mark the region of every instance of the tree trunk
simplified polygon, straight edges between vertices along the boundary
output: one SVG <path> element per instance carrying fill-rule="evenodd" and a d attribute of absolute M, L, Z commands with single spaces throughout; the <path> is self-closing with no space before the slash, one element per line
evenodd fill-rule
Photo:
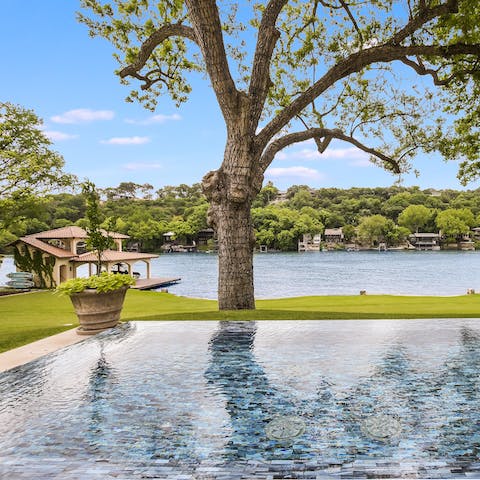
<path fill-rule="evenodd" d="M 255 239 L 250 211 L 252 202 L 261 187 L 263 179 L 263 174 L 252 167 L 257 159 L 254 154 L 249 141 L 243 141 L 248 135 L 241 136 L 237 135 L 229 139 L 223 164 L 219 170 L 210 172 L 204 177 L 202 185 L 205 194 L 210 203 L 210 208 L 208 214 L 208 222 L 215 230 L 218 242 L 219 256 L 218 300 L 220 310 L 255 309 L 253 277 L 253 250 L 255 243 Z"/>
<path fill-rule="evenodd" d="M 219 265 L 218 292 L 219 310 L 255 309 L 253 277 L 253 229 L 250 212 L 250 201 L 244 202 L 240 204 L 226 201 L 220 205 L 211 205 L 216 213 L 216 230 L 218 242 L 218 257 Z"/>
<path fill-rule="evenodd" d="M 253 274 L 253 251 L 255 239 L 250 209 L 253 200 L 260 190 L 263 182 L 263 173 L 259 162 L 262 149 L 255 144 L 255 133 L 257 122 L 252 121 L 250 101 L 245 94 L 238 94 L 234 120 L 227 121 L 227 140 L 223 162 L 219 170 L 210 172 L 205 175 L 202 183 L 203 191 L 210 203 L 208 222 L 216 231 L 219 253 L 218 301 L 220 310 L 255 309 Z"/>

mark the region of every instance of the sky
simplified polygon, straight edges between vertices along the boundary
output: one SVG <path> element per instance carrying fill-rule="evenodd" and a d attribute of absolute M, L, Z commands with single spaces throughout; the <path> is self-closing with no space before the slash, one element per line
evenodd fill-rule
<path fill-rule="evenodd" d="M 220 167 L 225 143 L 225 126 L 208 81 L 199 77 L 192 83 L 193 91 L 188 102 L 177 109 L 168 97 L 162 98 L 153 114 L 140 105 L 124 102 L 130 87 L 121 84 L 114 72 L 119 66 L 112 56 L 113 48 L 105 39 L 89 37 L 86 26 L 76 20 L 75 13 L 79 7 L 77 0 L 1 0 L 2 12 L 0 35 L 1 64 L 0 69 L 0 99 L 31 109 L 44 121 L 45 134 L 53 141 L 53 148 L 65 158 L 65 171 L 78 175 L 80 180 L 89 179 L 101 188 L 118 186 L 121 182 L 149 183 L 157 189 L 167 185 L 191 184 L 201 181 L 204 174 Z M 308 185 L 315 188 L 338 188 L 390 186 L 396 181 L 396 177 L 369 163 L 367 155 L 345 143 L 333 142 L 327 152 L 320 156 L 311 141 L 280 151 L 264 176 L 282 190 L 296 184 Z M 438 156 L 423 157 L 415 160 L 414 167 L 422 173 L 418 178 L 411 174 L 403 176 L 402 185 L 441 189 L 446 188 L 463 189 L 456 177 L 458 166 L 453 162 L 444 163 Z M 479 181 L 468 184 L 467 189 L 480 188 Z"/>

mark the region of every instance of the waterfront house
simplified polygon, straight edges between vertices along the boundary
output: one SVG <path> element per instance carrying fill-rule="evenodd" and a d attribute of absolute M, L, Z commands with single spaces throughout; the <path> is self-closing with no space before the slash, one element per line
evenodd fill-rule
<path fill-rule="evenodd" d="M 408 239 L 411 245 L 415 247 L 416 250 L 440 250 L 441 236 L 439 233 L 428 233 L 416 232 L 418 233 L 411 234 Z"/>
<path fill-rule="evenodd" d="M 472 231 L 473 239 L 477 241 L 480 241 L 480 227 L 475 227 L 471 229 L 473 230 Z"/>
<path fill-rule="evenodd" d="M 275 199 L 270 202 L 270 204 L 280 204 L 287 201 L 288 200 L 286 191 L 279 191 L 276 196 Z"/>
<path fill-rule="evenodd" d="M 207 246 L 209 241 L 214 240 L 215 234 L 214 230 L 211 228 L 207 228 L 199 231 L 198 232 L 196 236 L 196 244 L 199 246 Z"/>
<path fill-rule="evenodd" d="M 342 228 L 341 227 L 339 228 L 329 228 L 325 229 L 324 234 L 324 239 L 327 244 L 336 244 L 343 243 L 344 241 L 344 236 Z"/>
<path fill-rule="evenodd" d="M 475 250 L 475 244 L 473 238 L 472 240 L 473 234 L 475 232 L 468 232 L 457 237 L 457 248 L 460 250 L 468 251 Z"/>
<path fill-rule="evenodd" d="M 311 235 L 313 234 L 304 234 L 301 240 L 298 241 L 298 252 L 311 251 L 319 251 L 321 242 L 321 235 L 319 234 Z"/>
<path fill-rule="evenodd" d="M 97 253 L 86 249 L 87 231 L 77 226 L 70 226 L 25 236 L 12 243 L 16 250 L 16 261 L 18 270 L 25 270 L 25 266 L 19 264 L 26 259 L 31 259 L 34 277 L 37 286 L 44 285 L 48 287 L 53 287 L 66 280 L 77 277 L 77 269 L 83 265 L 88 265 L 88 274 L 96 273 Z M 138 252 L 131 252 L 123 251 L 122 244 L 130 236 L 115 232 L 108 232 L 108 236 L 112 239 L 116 249 L 106 250 L 102 253 L 102 264 L 106 271 L 123 272 L 133 274 L 134 264 L 140 261 L 146 264 L 147 278 L 150 278 L 150 260 L 159 256 L 158 255 Z M 45 278 L 40 278 L 41 272 L 47 270 L 52 273 Z"/>
<path fill-rule="evenodd" d="M 164 243 L 169 243 L 174 241 L 175 233 L 170 231 L 168 232 L 163 234 Z"/>

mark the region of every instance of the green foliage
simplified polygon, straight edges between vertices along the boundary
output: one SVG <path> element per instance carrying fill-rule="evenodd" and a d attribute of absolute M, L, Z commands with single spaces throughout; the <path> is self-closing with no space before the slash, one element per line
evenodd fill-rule
<path fill-rule="evenodd" d="M 104 293 L 114 291 L 124 287 L 130 286 L 135 284 L 134 278 L 129 275 L 103 272 L 99 275 L 83 278 L 77 278 L 68 280 L 60 284 L 56 289 L 57 292 L 66 295 L 71 295 L 82 292 L 87 289 L 95 289 L 99 293 Z"/>
<path fill-rule="evenodd" d="M 141 81 L 127 98 L 153 110 L 160 96 L 167 93 L 177 105 L 186 100 L 191 90 L 191 76 L 197 72 L 205 73 L 216 94 L 225 118 L 233 125 L 237 116 L 229 113 L 240 109 L 239 95 L 244 95 L 258 111 L 251 115 L 250 136 L 255 135 L 260 124 L 267 125 L 266 144 L 278 134 L 315 128 L 326 128 L 343 132 L 343 139 L 353 144 L 368 143 L 364 150 L 372 154 L 372 161 L 399 175 L 412 169 L 412 161 L 419 152 L 440 151 L 446 159 L 458 158 L 463 160 L 459 174 L 464 183 L 480 176 L 480 133 L 478 118 L 480 103 L 480 80 L 478 54 L 480 13 L 477 0 L 440 1 L 400 0 L 341 2 L 290 0 L 282 3 L 276 13 L 277 2 L 210 2 L 202 8 L 181 0 L 82 0 L 78 19 L 88 27 L 90 35 L 107 39 L 116 50 L 114 55 L 122 67 L 119 71 L 122 83 Z M 269 84 L 267 95 L 256 97 L 259 87 L 249 80 Z M 259 196 L 255 207 L 266 206 L 265 200 Z M 263 59 L 267 64 L 251 63 L 251 59 Z M 462 47 L 454 57 L 451 53 L 455 47 Z M 259 39 L 257 56 L 253 39 Z M 254 78 L 260 71 L 265 78 Z M 276 39 L 271 45 L 265 38 Z M 233 94 L 226 99 L 225 90 Z"/>
<path fill-rule="evenodd" d="M 100 212 L 99 197 L 95 185 L 91 182 L 87 181 L 82 184 L 82 192 L 85 197 L 86 207 L 86 215 L 88 222 L 86 229 L 88 235 L 87 242 L 87 246 L 91 249 L 95 250 L 97 257 L 97 275 L 100 275 L 102 263 L 102 253 L 109 248 L 111 241 L 110 237 L 105 232 L 101 227 L 102 221 L 103 219 Z"/>
<path fill-rule="evenodd" d="M 270 180 L 260 191 L 254 201 L 252 205 L 253 208 L 264 207 L 271 203 L 271 202 L 275 200 L 278 195 L 279 191 Z"/>
<path fill-rule="evenodd" d="M 51 189 L 72 185 L 74 177 L 63 172 L 64 160 L 59 154 L 51 149 L 51 141 L 47 138 L 42 130 L 42 120 L 38 118 L 34 112 L 7 102 L 0 102 L 0 198 L 15 193 L 25 195 L 34 192 L 46 192 Z"/>
<path fill-rule="evenodd" d="M 361 243 L 368 245 L 377 245 L 381 242 L 386 242 L 392 238 L 392 233 L 395 229 L 395 225 L 394 222 L 381 215 L 374 215 L 372 216 L 362 218 L 357 229 L 357 236 Z"/>
<path fill-rule="evenodd" d="M 115 47 L 119 51 L 114 56 L 122 64 L 127 64 L 134 61 L 138 53 L 138 44 L 153 34 L 159 25 L 171 23 L 182 23 L 185 18 L 185 8 L 183 0 L 171 0 L 155 2 L 132 0 L 113 0 L 107 3 L 94 0 L 81 0 L 81 7 L 90 8 L 90 12 L 96 15 L 96 19 L 87 17 L 82 13 L 78 13 L 79 20 L 88 26 L 91 36 L 101 36 L 107 38 Z M 161 45 L 155 49 L 147 63 L 147 69 L 156 72 L 161 72 L 161 81 L 154 81 L 148 90 L 136 89 L 132 90 L 126 100 L 130 102 L 137 101 L 143 104 L 147 108 L 154 111 L 158 96 L 166 92 L 178 106 L 188 98 L 191 87 L 185 75 L 190 72 L 201 71 L 205 68 L 195 54 L 189 54 L 186 40 L 178 36 L 167 40 Z"/>
<path fill-rule="evenodd" d="M 356 235 L 356 231 L 354 226 L 349 224 L 348 225 L 344 225 L 342 228 L 342 232 L 347 243 L 352 241 L 355 237 Z"/>
<path fill-rule="evenodd" d="M 279 203 L 277 192 L 274 201 L 263 205 L 269 196 L 260 196 L 252 213 L 257 245 L 267 245 L 269 249 L 297 249 L 296 243 L 303 233 L 322 233 L 324 229 L 342 227 L 347 243 L 355 237 L 355 229 L 363 218 L 375 215 L 381 215 L 414 232 L 418 223 L 406 221 L 407 212 L 425 212 L 425 207 L 430 215 L 428 222 L 418 227 L 419 231 L 439 232 L 434 218 L 438 213 L 448 209 L 468 209 L 474 216 L 474 226 L 480 226 L 480 191 L 430 190 L 421 190 L 417 187 L 353 188 L 347 190 L 332 188 L 312 189 L 308 191 L 308 203 L 312 206 L 302 206 L 306 202 L 299 202 L 296 209 L 290 202 L 295 198 L 300 199 L 306 191 L 305 186 L 294 186 L 289 191 L 290 199 Z M 193 241 L 198 232 L 206 227 L 208 204 L 203 196 L 199 184 L 162 187 L 156 193 L 156 198 L 137 198 L 128 200 L 116 197 L 101 203 L 100 228 L 130 235 L 132 242 L 139 242 L 143 251 L 159 251 L 163 242 L 163 234 L 172 230 L 189 242 Z M 0 238 L 5 244 L 23 235 L 70 224 L 88 228 L 88 220 L 84 217 L 86 208 L 84 195 L 59 194 L 42 197 L 29 196 L 17 201 L 9 199 L 0 202 L 0 221 L 4 217 L 6 228 L 0 230 Z M 405 237 L 405 231 L 400 230 L 395 232 L 390 231 L 389 242 L 401 244 L 400 238 Z M 278 234 L 283 230 L 290 230 L 294 235 L 282 236 L 282 241 L 278 242 Z M 277 190 L 273 185 L 266 185 L 273 193 Z"/>
<path fill-rule="evenodd" d="M 470 227 L 474 226 L 475 222 L 474 216 L 469 209 L 463 208 L 465 209 L 448 209 L 439 213 L 436 218 L 436 225 L 446 237 L 453 240 L 470 231 Z"/>
<path fill-rule="evenodd" d="M 34 274 L 39 283 L 39 288 L 51 288 L 55 286 L 55 283 L 53 277 L 53 270 L 55 263 L 55 257 L 45 255 L 42 251 L 35 249 L 32 254 L 29 249 L 25 247 L 21 252 L 15 245 L 14 250 L 14 258 L 15 266 L 21 271 L 29 272 Z"/>
<path fill-rule="evenodd" d="M 418 232 L 421 228 L 426 226 L 431 219 L 434 213 L 431 209 L 428 208 L 423 205 L 410 205 L 406 207 L 398 217 L 398 224 L 410 230 L 410 232 Z"/>

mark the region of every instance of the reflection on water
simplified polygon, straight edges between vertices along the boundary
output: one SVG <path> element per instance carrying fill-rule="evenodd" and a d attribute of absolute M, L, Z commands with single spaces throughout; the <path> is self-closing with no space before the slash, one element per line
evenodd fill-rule
<path fill-rule="evenodd" d="M 254 353 L 254 343 L 257 326 L 255 322 L 228 322 L 221 322 L 209 345 L 211 356 L 211 362 L 205 373 L 205 377 L 209 384 L 213 386 L 216 394 L 221 394 L 225 401 L 225 408 L 230 418 L 232 432 L 225 447 L 224 455 L 227 460 L 270 457 L 275 458 L 280 451 L 280 458 L 285 458 L 285 448 L 278 450 L 275 443 L 267 438 L 265 428 L 272 419 L 277 415 L 287 416 L 295 413 L 295 407 L 289 398 L 270 383 L 261 365 L 256 361 Z"/>
<path fill-rule="evenodd" d="M 70 347 L 58 353 L 0 375 L 0 460 L 14 459 L 21 472 L 33 471 L 35 462 L 50 458 L 62 459 L 62 467 L 92 460 L 106 462 L 104 467 L 132 462 L 164 478 L 170 478 L 158 465 L 170 465 L 172 475 L 206 470 L 213 479 L 217 472 L 273 472 L 280 464 L 285 477 L 308 467 L 316 473 L 335 468 L 347 477 L 350 465 L 373 476 L 382 461 L 396 469 L 399 476 L 429 472 L 446 479 L 456 471 L 475 472 L 480 466 L 480 336 L 478 320 L 269 322 L 141 322 L 123 326 Z"/>

